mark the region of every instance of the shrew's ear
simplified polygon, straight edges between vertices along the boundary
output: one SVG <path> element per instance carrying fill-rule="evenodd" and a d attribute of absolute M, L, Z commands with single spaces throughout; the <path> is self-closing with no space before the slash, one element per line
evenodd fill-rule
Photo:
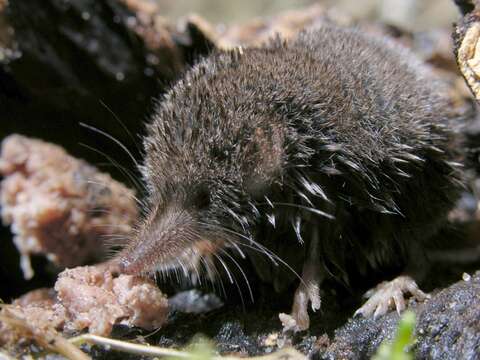
<path fill-rule="evenodd" d="M 284 142 L 285 138 L 283 129 L 279 125 L 271 124 L 267 127 L 257 127 L 254 131 L 249 142 L 246 146 L 244 152 L 244 157 L 246 161 L 244 162 L 243 171 L 245 181 L 244 186 L 247 191 L 253 195 L 261 193 L 264 188 L 270 185 L 281 176 L 285 158 L 284 147 Z"/>

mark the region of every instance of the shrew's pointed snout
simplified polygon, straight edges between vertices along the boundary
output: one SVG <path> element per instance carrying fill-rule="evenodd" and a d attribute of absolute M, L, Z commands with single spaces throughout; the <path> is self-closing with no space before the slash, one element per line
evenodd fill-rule
<path fill-rule="evenodd" d="M 125 255 L 117 259 L 117 261 L 116 265 L 119 273 L 123 274 L 132 275 L 137 275 L 143 273 L 142 269 L 137 265 L 129 258 L 128 253 L 126 257 Z"/>
<path fill-rule="evenodd" d="M 167 270 L 175 265 L 184 254 L 190 252 L 194 247 L 195 243 L 201 239 L 198 223 L 190 212 L 186 210 L 172 207 L 161 210 L 157 210 L 153 212 L 140 223 L 138 230 L 127 245 L 117 256 L 114 261 L 120 273 L 136 275 L 143 274 L 152 274 L 157 271 Z"/>

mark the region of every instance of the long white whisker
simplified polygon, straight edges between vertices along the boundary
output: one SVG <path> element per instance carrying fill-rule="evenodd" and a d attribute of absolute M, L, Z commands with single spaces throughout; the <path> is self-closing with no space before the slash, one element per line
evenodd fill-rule
<path fill-rule="evenodd" d="M 270 259 L 275 266 L 279 266 L 278 265 L 277 261 L 287 268 L 290 271 L 299 279 L 302 284 L 306 286 L 306 285 L 301 277 L 291 266 L 272 251 L 262 245 L 251 238 L 239 233 L 221 226 L 215 225 L 200 222 L 198 223 L 205 226 L 209 226 L 213 228 L 216 228 L 222 231 L 228 232 L 239 237 L 241 239 L 247 240 L 250 244 L 246 244 L 239 241 L 240 244 L 265 255 Z"/>
<path fill-rule="evenodd" d="M 101 104 L 114 118 L 122 127 L 130 138 L 137 149 L 137 150 L 140 154 L 141 151 L 137 143 L 137 140 L 135 139 L 130 131 L 124 123 L 110 107 L 101 99 L 98 100 Z"/>
<path fill-rule="evenodd" d="M 225 263 L 221 258 L 221 257 L 214 253 L 213 254 L 218 261 L 222 264 L 229 278 L 231 283 L 235 285 L 239 293 L 240 299 L 241 299 L 242 307 L 245 308 L 245 304 L 242 292 L 237 280 L 236 280 L 235 276 L 232 275 L 228 269 L 228 268 Z"/>
<path fill-rule="evenodd" d="M 208 261 L 204 258 L 201 258 L 205 261 L 204 263 L 207 270 L 208 271 L 213 271 L 214 274 L 216 278 L 218 278 L 220 285 L 220 291 L 224 298 L 228 297 L 227 296 L 224 284 L 223 285 L 223 280 L 219 273 L 219 272 L 214 262 L 210 261 Z M 210 278 L 211 282 L 214 286 L 215 287 L 216 282 L 214 278 Z"/>
<path fill-rule="evenodd" d="M 233 241 L 229 241 L 229 244 L 235 248 L 242 258 L 242 259 L 246 259 L 246 256 L 237 244 Z"/>
<path fill-rule="evenodd" d="M 271 253 L 271 254 L 276 257 L 274 258 L 279 262 L 295 275 L 303 285 L 307 286 L 301 276 L 286 262 L 280 258 L 280 257 L 273 253 Z M 257 248 L 248 244 L 247 244 L 240 242 L 240 245 L 244 246 L 252 250 L 256 251 L 260 253 L 265 254 L 264 251 L 260 250 Z M 278 266 L 278 263 L 274 262 L 275 265 Z M 265 250 L 269 251 L 268 249 Z"/>
<path fill-rule="evenodd" d="M 143 185 L 136 179 L 134 177 L 125 167 L 121 165 L 111 157 L 106 154 L 106 153 L 95 148 L 84 143 L 79 143 L 79 145 L 84 147 L 101 155 L 107 159 L 109 161 L 126 176 L 132 182 L 133 186 L 139 189 L 143 189 Z"/>
<path fill-rule="evenodd" d="M 220 249 L 221 252 L 226 256 L 234 263 L 241 273 L 244 279 L 247 286 L 252 303 L 254 302 L 254 299 L 253 292 L 250 285 L 249 281 L 245 273 L 238 262 L 226 251 L 224 249 Z"/>
<path fill-rule="evenodd" d="M 323 211 L 318 209 L 302 205 L 292 203 L 278 202 L 272 202 L 273 205 L 286 206 L 302 209 L 313 213 L 327 218 L 332 220 L 336 219 L 334 218 L 336 217 Z M 264 203 L 260 203 L 257 205 L 268 205 L 270 204 Z"/>
<path fill-rule="evenodd" d="M 213 254 L 222 265 L 225 270 L 226 273 L 229 279 L 230 283 L 234 283 L 233 277 L 225 263 L 218 255 L 214 253 L 215 254 Z"/>
<path fill-rule="evenodd" d="M 79 125 L 90 130 L 98 133 L 106 137 L 111 140 L 123 149 L 131 159 L 137 168 L 139 167 L 139 164 L 135 158 L 125 145 L 122 144 L 119 140 L 115 138 L 111 135 L 95 127 L 79 121 Z"/>
<path fill-rule="evenodd" d="M 192 266 L 193 268 L 193 270 L 196 276 L 196 279 L 198 279 L 199 286 L 200 285 L 202 284 L 201 279 L 200 273 L 197 266 L 199 265 L 195 262 L 196 263 Z"/>
<path fill-rule="evenodd" d="M 237 236 L 241 238 L 243 238 L 255 245 L 261 250 L 269 250 L 264 247 L 255 241 L 250 237 L 248 237 L 240 233 L 230 229 L 218 225 L 214 225 L 200 222 L 199 223 L 205 226 L 213 227 L 225 232 L 230 233 Z M 270 258 L 271 261 L 276 265 L 278 265 L 273 258 L 269 252 L 270 251 L 264 251 L 265 255 Z"/>

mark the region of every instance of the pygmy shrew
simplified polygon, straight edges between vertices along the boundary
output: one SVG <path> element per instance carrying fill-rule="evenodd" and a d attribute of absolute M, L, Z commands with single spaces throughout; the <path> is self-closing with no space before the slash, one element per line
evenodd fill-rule
<path fill-rule="evenodd" d="M 308 307 L 320 309 L 320 285 L 326 277 L 345 278 L 351 270 L 378 269 L 400 261 L 408 265 L 403 275 L 379 287 L 359 312 L 366 316 L 384 314 L 392 304 L 400 311 L 405 307 L 404 294 L 408 292 L 419 299 L 426 298 L 407 270 L 420 266 L 422 249 L 434 236 L 458 197 L 462 184 L 458 161 L 458 137 L 454 129 L 459 117 L 453 110 L 441 85 L 429 69 L 407 50 L 387 39 L 332 25 L 324 25 L 289 41 L 273 40 L 263 47 L 216 52 L 199 62 L 163 96 L 150 121 L 144 141 L 144 162 L 141 168 L 147 190 L 145 216 L 140 220 L 130 241 L 115 259 L 122 273 L 149 274 L 180 270 L 195 276 L 215 276 L 220 270 L 229 272 L 218 264 L 231 248 L 242 254 L 256 254 L 300 274 L 291 314 L 279 314 L 285 329 L 302 330 L 309 327 Z M 300 267 L 282 260 L 267 246 L 279 241 L 291 245 Z"/>

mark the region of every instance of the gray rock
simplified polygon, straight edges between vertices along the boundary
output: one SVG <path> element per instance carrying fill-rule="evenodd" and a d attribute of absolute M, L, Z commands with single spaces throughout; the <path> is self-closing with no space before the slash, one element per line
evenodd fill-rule
<path fill-rule="evenodd" d="M 480 359 L 480 272 L 476 272 L 468 281 L 462 280 L 434 294 L 431 299 L 422 304 L 411 304 L 411 308 L 416 314 L 417 318 L 416 333 L 417 341 L 414 347 L 416 359 Z M 329 347 L 323 353 L 318 354 L 320 359 L 369 359 L 374 353 L 382 341 L 393 338 L 399 317 L 395 312 L 391 312 L 376 320 L 372 319 L 354 318 L 335 331 L 335 335 Z"/>

